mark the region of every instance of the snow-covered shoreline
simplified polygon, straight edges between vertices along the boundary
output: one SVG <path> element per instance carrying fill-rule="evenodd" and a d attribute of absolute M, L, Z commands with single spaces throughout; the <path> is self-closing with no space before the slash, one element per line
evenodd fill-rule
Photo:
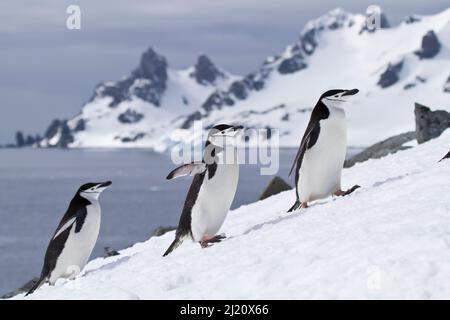
<path fill-rule="evenodd" d="M 450 129 L 438 138 L 404 151 L 376 160 L 370 160 L 343 171 L 343 187 L 358 184 L 363 187 L 348 197 L 316 201 L 309 209 L 291 214 L 285 213 L 296 197 L 292 190 L 234 210 L 229 215 L 221 231 L 227 233 L 228 239 L 208 249 L 200 249 L 198 245 L 187 241 L 169 257 L 161 258 L 162 253 L 173 238 L 173 232 L 154 238 L 122 251 L 120 256 L 93 260 L 75 281 L 60 281 L 53 288 L 45 285 L 28 299 L 310 299 L 450 299 L 450 218 L 450 182 L 450 160 L 438 162 L 450 149 Z M 23 299 L 22 294 L 14 299 Z"/>

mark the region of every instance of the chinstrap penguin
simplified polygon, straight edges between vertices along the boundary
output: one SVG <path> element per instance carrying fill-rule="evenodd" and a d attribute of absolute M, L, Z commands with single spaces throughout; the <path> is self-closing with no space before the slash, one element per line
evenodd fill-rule
<path fill-rule="evenodd" d="M 88 261 L 97 240 L 99 233 L 101 218 L 101 209 L 99 201 L 99 195 L 113 183 L 109 181 L 101 183 L 89 183 L 80 187 L 71 201 L 65 214 L 59 224 L 49 244 L 45 255 L 44 264 L 40 278 L 37 282 L 27 294 L 28 295 L 32 293 L 44 283 L 49 282 L 52 286 L 60 278 L 67 278 L 74 279 L 78 273 L 82 270 Z"/>
<path fill-rule="evenodd" d="M 170 172 L 167 178 L 169 180 L 181 176 L 189 175 L 194 177 L 186 198 L 174 240 L 163 256 L 167 256 L 182 243 L 186 237 L 190 237 L 204 248 L 215 242 L 220 242 L 225 236 L 217 234 L 225 219 L 234 198 L 238 183 L 239 175 L 239 166 L 235 146 L 230 145 L 234 140 L 235 135 L 244 127 L 221 124 L 214 127 L 210 130 L 206 141 L 202 162 L 192 163 L 183 165 Z M 227 150 L 234 152 L 232 161 L 228 160 Z"/>
<path fill-rule="evenodd" d="M 338 89 L 333 89 L 322 94 L 314 108 L 289 175 L 290 175 L 295 167 L 295 182 L 297 199 L 295 203 L 289 210 L 289 212 L 296 210 L 300 207 L 307 208 L 309 202 L 332 195 L 340 196 L 344 196 L 351 193 L 360 186 L 356 185 L 346 191 L 341 190 L 341 173 L 345 159 L 347 143 L 347 130 L 345 114 L 343 108 L 346 102 L 360 91 L 357 89 L 348 90 Z"/>

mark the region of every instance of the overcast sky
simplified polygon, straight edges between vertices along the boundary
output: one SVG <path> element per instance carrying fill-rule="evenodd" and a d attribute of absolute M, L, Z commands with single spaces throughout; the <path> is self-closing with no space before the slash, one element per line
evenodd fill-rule
<path fill-rule="evenodd" d="M 199 54 L 206 53 L 220 67 L 238 74 L 245 74 L 256 69 L 265 57 L 278 52 L 296 39 L 305 22 L 339 6 L 349 11 L 363 13 L 371 1 L 321 1 L 279 0 L 275 1 L 255 0 L 130 0 L 124 1 L 0 0 L 0 144 L 12 141 L 15 130 L 22 130 L 28 133 L 42 133 L 52 119 L 56 117 L 69 117 L 78 112 L 81 106 L 91 95 L 96 84 L 105 80 L 116 80 L 133 69 L 137 65 L 141 52 L 151 45 L 166 57 L 172 67 L 183 68 L 192 65 Z M 432 14 L 449 7 L 448 0 L 418 1 L 397 0 L 376 2 L 386 13 L 390 22 L 394 24 L 410 14 Z M 66 30 L 66 7 L 71 4 L 78 4 L 81 9 L 81 30 Z"/>

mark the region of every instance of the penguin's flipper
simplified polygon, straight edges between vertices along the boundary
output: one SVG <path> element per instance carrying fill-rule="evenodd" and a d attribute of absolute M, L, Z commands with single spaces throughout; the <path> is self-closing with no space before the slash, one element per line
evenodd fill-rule
<path fill-rule="evenodd" d="M 194 163 L 185 164 L 177 168 L 170 172 L 166 178 L 168 180 L 170 180 L 178 177 L 190 175 L 190 176 L 194 176 L 197 174 L 204 172 L 206 169 L 206 163 L 202 162 L 192 162 Z"/>
<path fill-rule="evenodd" d="M 27 296 L 31 294 L 41 286 L 45 283 L 46 279 L 46 277 L 41 276 L 40 278 L 32 287 L 26 294 L 25 296 Z"/>
<path fill-rule="evenodd" d="M 183 241 L 183 238 L 177 235 L 175 238 L 175 239 L 166 251 L 163 256 L 164 257 L 170 254 L 170 253 L 181 245 Z"/>
<path fill-rule="evenodd" d="M 310 121 L 303 137 L 297 153 L 289 173 L 289 177 L 291 175 L 295 167 L 300 168 L 303 160 L 304 155 L 307 149 L 309 149 L 314 145 L 318 138 L 320 127 L 316 124 L 314 122 Z"/>

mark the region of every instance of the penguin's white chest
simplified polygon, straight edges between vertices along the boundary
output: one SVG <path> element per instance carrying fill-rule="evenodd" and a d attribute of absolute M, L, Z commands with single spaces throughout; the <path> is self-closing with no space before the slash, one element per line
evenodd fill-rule
<path fill-rule="evenodd" d="M 236 192 L 239 176 L 239 163 L 233 164 L 218 164 L 217 169 L 214 176 L 210 179 L 207 172 L 192 210 L 191 215 L 191 229 L 194 240 L 199 242 L 205 236 L 215 236 L 220 229 L 230 208 Z"/>
<path fill-rule="evenodd" d="M 297 185 L 301 202 L 307 202 L 326 197 L 341 189 L 341 173 L 345 159 L 347 142 L 347 133 L 345 115 L 344 111 L 340 109 L 330 109 L 330 116 L 326 119 L 320 121 L 320 132 L 317 140 L 314 146 L 305 152 L 299 174 Z"/>
<path fill-rule="evenodd" d="M 101 219 L 101 210 L 98 202 L 91 205 L 87 206 L 87 213 L 86 218 L 80 231 L 75 233 L 76 223 L 72 225 L 71 230 L 64 247 L 60 255 L 57 260 L 56 266 L 49 279 L 52 284 L 59 278 L 74 278 L 84 267 L 86 265 L 93 250 L 99 234 Z"/>

